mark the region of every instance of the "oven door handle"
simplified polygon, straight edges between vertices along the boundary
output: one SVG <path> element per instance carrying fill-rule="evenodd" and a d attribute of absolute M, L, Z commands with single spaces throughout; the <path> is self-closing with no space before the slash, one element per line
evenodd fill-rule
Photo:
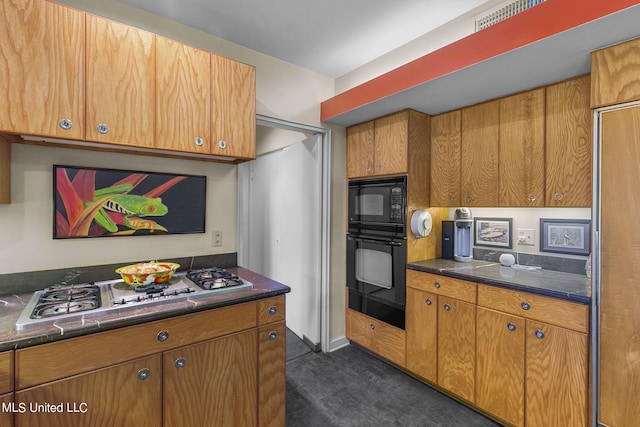
<path fill-rule="evenodd" d="M 378 244 L 383 244 L 393 246 L 401 246 L 404 244 L 403 243 L 390 240 L 384 240 L 370 239 L 350 236 L 349 238 L 359 242 Z"/>

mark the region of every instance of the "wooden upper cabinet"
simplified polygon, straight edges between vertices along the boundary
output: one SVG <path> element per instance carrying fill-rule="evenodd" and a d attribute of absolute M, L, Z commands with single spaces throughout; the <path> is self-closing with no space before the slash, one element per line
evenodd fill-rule
<path fill-rule="evenodd" d="M 462 109 L 461 116 L 461 180 L 460 191 L 462 200 L 460 205 L 473 206 L 493 207 L 498 206 L 499 150 L 499 101 L 497 100 Z"/>
<path fill-rule="evenodd" d="M 347 128 L 346 134 L 347 136 L 347 178 L 349 179 L 362 177 L 372 175 L 373 173 L 374 122 L 370 121 Z"/>
<path fill-rule="evenodd" d="M 155 87 L 155 38 L 154 34 L 106 19 L 88 14 L 86 22 L 86 68 L 87 72 L 86 87 L 86 134 L 87 140 L 153 148 L 154 144 Z"/>
<path fill-rule="evenodd" d="M 431 117 L 431 171 L 430 178 L 431 192 L 430 205 L 435 206 L 445 207 L 450 206 L 458 206 L 462 204 L 460 196 L 461 139 L 461 110 L 457 110 Z"/>
<path fill-rule="evenodd" d="M 161 36 L 156 36 L 156 138 L 156 148 L 187 152 L 207 154 L 211 153 L 211 100 L 210 96 L 211 82 L 211 54 L 207 52 Z"/>
<path fill-rule="evenodd" d="M 256 136 L 256 93 L 255 82 L 256 74 L 255 67 L 217 55 L 211 55 L 212 72 L 211 70 L 212 82 L 211 86 L 212 108 L 211 154 L 251 159 L 255 158 Z"/>
<path fill-rule="evenodd" d="M 374 174 L 379 175 L 387 175 L 406 174 L 408 169 L 408 146 L 409 114 L 408 109 L 404 111 L 380 118 L 375 120 L 374 147 Z"/>
<path fill-rule="evenodd" d="M 590 207 L 592 199 L 592 160 L 593 156 L 592 123 L 592 115 L 589 105 L 589 99 L 590 79 L 588 75 L 546 87 L 546 124 L 545 159 L 546 177 L 545 206 L 556 207 Z"/>
<path fill-rule="evenodd" d="M 609 105 L 613 105 L 636 100 L 640 100 L 640 57 L 640 38 L 632 40 L 592 52 L 591 59 L 591 109 Z"/>
<path fill-rule="evenodd" d="M 544 207 L 545 166 L 544 159 L 544 108 L 545 88 L 540 88 L 500 99 L 499 166 L 499 207 Z"/>
<path fill-rule="evenodd" d="M 0 38 L 2 45 L 0 59 L 0 107 L 0 131 L 47 136 L 70 139 L 84 139 L 84 53 L 85 13 L 47 1 L 3 0 L 0 6 Z"/>

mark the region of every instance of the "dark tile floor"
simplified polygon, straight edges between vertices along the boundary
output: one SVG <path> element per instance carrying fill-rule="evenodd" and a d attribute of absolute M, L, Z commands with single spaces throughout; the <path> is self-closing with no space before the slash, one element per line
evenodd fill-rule
<path fill-rule="evenodd" d="M 286 423 L 288 427 L 396 426 L 455 427 L 491 427 L 500 425 L 422 383 L 357 347 L 347 346 L 330 353 L 314 353 L 292 333 L 287 335 Z"/>

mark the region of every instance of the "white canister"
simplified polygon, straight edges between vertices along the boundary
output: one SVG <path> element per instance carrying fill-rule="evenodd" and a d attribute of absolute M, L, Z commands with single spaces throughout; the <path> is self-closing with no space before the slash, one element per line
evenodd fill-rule
<path fill-rule="evenodd" d="M 501 265 L 509 267 L 513 265 L 515 262 L 515 258 L 513 254 L 507 253 L 503 254 L 498 258 L 501 264 Z"/>

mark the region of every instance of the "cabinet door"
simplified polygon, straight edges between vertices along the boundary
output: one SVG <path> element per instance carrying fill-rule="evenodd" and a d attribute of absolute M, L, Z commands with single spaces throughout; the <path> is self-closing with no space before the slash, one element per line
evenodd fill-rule
<path fill-rule="evenodd" d="M 406 174 L 408 167 L 407 157 L 408 155 L 408 111 L 403 111 L 398 113 L 375 120 L 374 145 L 374 174 L 379 175 L 387 175 Z"/>
<path fill-rule="evenodd" d="M 87 140 L 145 147 L 154 147 L 155 87 L 155 36 L 151 33 L 93 15 L 87 15 L 86 60 L 87 79 L 86 86 L 86 130 Z"/>
<path fill-rule="evenodd" d="M 258 391 L 258 425 L 262 427 L 270 426 L 281 427 L 285 425 L 286 417 L 285 407 L 286 389 L 286 331 L 285 320 L 259 328 L 258 333 L 258 370 L 259 374 Z"/>
<path fill-rule="evenodd" d="M 365 177 L 373 174 L 374 131 L 374 121 L 367 122 L 347 128 L 347 179 Z"/>
<path fill-rule="evenodd" d="M 527 320 L 526 331 L 526 422 L 528 427 L 547 426 L 583 427 L 587 422 L 587 396 L 588 344 L 587 335 L 538 322 Z"/>
<path fill-rule="evenodd" d="M 385 323 L 379 320 L 350 309 L 346 309 L 346 332 L 347 338 L 366 348 L 397 365 L 404 368 L 406 364 L 406 331 Z"/>
<path fill-rule="evenodd" d="M 541 88 L 500 99 L 499 172 L 499 206 L 528 207 L 539 207 L 544 206 L 544 88 Z"/>
<path fill-rule="evenodd" d="M 156 35 L 156 133 L 156 148 L 210 154 L 211 110 L 210 90 L 211 86 L 211 54 L 184 44 Z"/>
<path fill-rule="evenodd" d="M 81 140 L 84 136 L 84 12 L 79 11 L 46 1 L 12 0 L 3 0 L 0 6 L 0 39 L 2 43 L 2 57 L 0 61 L 0 130 L 3 131 Z"/>
<path fill-rule="evenodd" d="M 156 355 L 151 357 L 136 360 L 111 367 L 75 376 L 17 392 L 15 397 L 17 407 L 24 404 L 25 412 L 15 414 L 15 427 L 47 426 L 52 427 L 100 427 L 130 425 L 156 427 L 162 424 L 161 396 L 162 384 L 161 355 Z M 57 412 L 37 410 L 36 404 L 62 405 Z"/>
<path fill-rule="evenodd" d="M 592 113 L 589 106 L 590 97 L 590 76 L 582 77 L 546 87 L 546 122 L 545 161 L 546 177 L 545 206 L 556 207 L 590 207 L 592 199 L 592 154 L 593 150 L 592 127 Z"/>
<path fill-rule="evenodd" d="M 163 399 L 164 427 L 215 426 L 254 426 L 257 422 L 257 385 L 258 342 L 257 331 L 253 329 L 248 331 L 185 347 L 164 353 L 164 376 Z"/>
<path fill-rule="evenodd" d="M 408 287 L 406 291 L 407 295 L 406 314 L 407 369 L 425 379 L 435 383 L 437 379 L 437 333 L 438 295 Z"/>
<path fill-rule="evenodd" d="M 475 357 L 476 305 L 449 298 L 440 296 L 438 300 L 438 384 L 449 391 L 470 402 L 474 403 L 475 387 Z"/>
<path fill-rule="evenodd" d="M 255 79 L 255 67 L 216 55 L 211 55 L 212 70 L 211 72 L 212 82 L 211 86 L 212 108 L 211 154 L 226 156 L 237 158 L 255 158 L 256 138 L 256 102 Z"/>
<path fill-rule="evenodd" d="M 472 206 L 494 207 L 498 205 L 499 127 L 499 102 L 497 100 L 462 109 L 461 116 L 461 182 L 460 187 L 461 205 Z"/>
<path fill-rule="evenodd" d="M 431 122 L 431 193 L 430 206 L 461 206 L 460 193 L 461 142 L 460 138 L 461 124 L 461 110 L 456 110 L 451 112 L 432 117 Z"/>
<path fill-rule="evenodd" d="M 591 75 L 592 79 L 591 94 L 591 108 L 596 108 L 608 105 L 613 105 L 636 100 L 640 100 L 640 81 L 637 77 L 640 73 L 640 37 L 611 46 L 592 52 L 591 59 Z"/>
<path fill-rule="evenodd" d="M 507 422 L 512 425 L 520 427 L 524 425 L 524 416 L 525 322 L 523 318 L 480 307 L 477 309 L 476 360 L 476 403 L 478 407 Z"/>

